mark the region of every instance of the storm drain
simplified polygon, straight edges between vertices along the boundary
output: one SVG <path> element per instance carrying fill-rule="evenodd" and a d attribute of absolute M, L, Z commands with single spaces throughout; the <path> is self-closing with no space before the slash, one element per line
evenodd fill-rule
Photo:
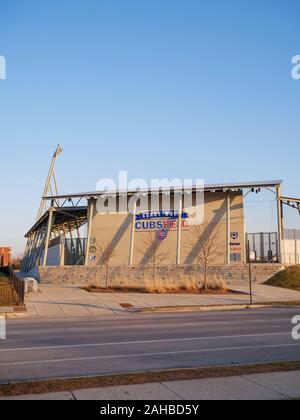
<path fill-rule="evenodd" d="M 119 305 L 124 309 L 131 309 L 135 307 L 131 304 L 129 303 L 120 303 Z"/>

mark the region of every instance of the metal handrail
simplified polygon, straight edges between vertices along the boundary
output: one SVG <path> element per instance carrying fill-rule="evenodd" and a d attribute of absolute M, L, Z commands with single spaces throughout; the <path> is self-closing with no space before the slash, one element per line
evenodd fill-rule
<path fill-rule="evenodd" d="M 279 253 L 277 254 L 276 255 L 272 257 L 273 258 L 266 263 L 269 264 L 273 262 L 274 262 L 275 259 L 278 259 L 279 262 L 279 257 L 283 254 Z"/>

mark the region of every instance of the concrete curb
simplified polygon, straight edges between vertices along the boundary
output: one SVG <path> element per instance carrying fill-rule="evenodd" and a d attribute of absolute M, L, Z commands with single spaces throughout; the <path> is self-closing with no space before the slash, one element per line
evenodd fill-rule
<path fill-rule="evenodd" d="M 141 313 L 174 312 L 193 312 L 200 311 L 198 312 L 219 311 L 234 311 L 250 309 L 258 309 L 276 307 L 280 308 L 285 307 L 300 307 L 300 301 L 299 304 L 295 304 L 287 302 L 281 303 L 268 303 L 241 305 L 232 305 L 208 306 L 210 305 L 204 306 L 191 306 L 169 307 L 161 307 L 140 309 L 139 312 Z"/>

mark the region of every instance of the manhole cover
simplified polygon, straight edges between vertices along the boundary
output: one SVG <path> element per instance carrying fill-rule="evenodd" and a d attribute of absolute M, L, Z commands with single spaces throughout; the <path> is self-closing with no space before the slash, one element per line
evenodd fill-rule
<path fill-rule="evenodd" d="M 134 306 L 132 304 L 128 303 L 121 303 L 119 304 L 122 308 L 127 309 L 134 308 Z"/>

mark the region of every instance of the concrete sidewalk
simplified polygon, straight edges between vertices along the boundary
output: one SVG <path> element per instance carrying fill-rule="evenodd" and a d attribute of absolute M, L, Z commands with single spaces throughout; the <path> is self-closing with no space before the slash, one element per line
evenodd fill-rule
<path fill-rule="evenodd" d="M 113 401 L 120 400 L 133 400 L 137 401 L 142 400 L 170 400 L 172 401 L 181 400 L 283 400 L 300 399 L 300 371 L 285 372 L 221 378 L 194 380 L 179 381 L 137 385 L 120 386 L 104 388 L 89 389 L 40 395 L 33 395 L 5 398 L 7 400 L 105 400 Z"/>
<path fill-rule="evenodd" d="M 234 305 L 238 304 L 245 305 L 249 303 L 248 286 L 235 286 L 234 289 L 242 294 L 210 295 L 184 294 L 157 294 L 135 293 L 89 293 L 78 286 L 74 285 L 39 285 L 39 291 L 37 294 L 33 293 L 26 295 L 26 301 L 27 313 L 18 314 L 9 316 L 29 318 L 39 318 L 92 317 L 103 316 L 117 314 L 129 314 L 128 310 L 123 308 L 121 304 L 130 304 L 133 308 L 140 309 L 167 307 L 190 306 L 225 305 Z M 253 286 L 254 302 L 258 304 L 271 302 L 300 301 L 300 292 L 279 288 L 257 284 Z"/>

